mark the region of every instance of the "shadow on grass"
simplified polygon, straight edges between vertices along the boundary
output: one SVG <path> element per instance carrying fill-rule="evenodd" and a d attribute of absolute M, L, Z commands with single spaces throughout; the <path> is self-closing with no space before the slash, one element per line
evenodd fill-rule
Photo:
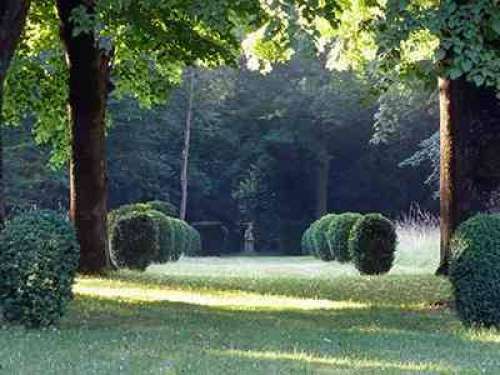
<path fill-rule="evenodd" d="M 122 374 L 254 374 L 411 373 L 473 373 L 480 368 L 485 373 L 496 374 L 500 364 L 498 356 L 500 343 L 473 341 L 450 312 L 392 306 L 379 306 L 363 308 L 344 308 L 332 310 L 243 310 L 228 306 L 207 306 L 177 302 L 135 301 L 78 295 L 57 331 L 29 332 L 12 328 L 0 330 L 0 365 L 7 362 L 6 369 L 19 369 L 20 373 L 46 373 L 51 368 L 53 374 L 73 373 Z M 164 369 L 172 365 L 171 373 Z"/>
<path fill-rule="evenodd" d="M 108 278 L 120 282 L 132 282 L 149 288 L 154 287 L 163 287 L 195 290 L 240 291 L 305 298 L 329 299 L 335 301 L 347 301 L 388 305 L 431 304 L 439 300 L 451 299 L 451 288 L 447 279 L 429 275 L 401 275 L 369 276 L 354 276 L 323 279 L 316 279 L 281 277 L 268 277 L 255 279 L 244 277 L 218 277 L 170 275 L 166 274 L 162 275 L 128 271 L 112 272 Z"/>
<path fill-rule="evenodd" d="M 390 306 L 359 309 L 280 311 L 263 311 L 233 310 L 227 308 L 168 302 L 128 302 L 89 297 L 79 297 L 62 329 L 115 330 L 119 332 L 154 331 L 167 327 L 174 329 L 184 340 L 213 356 L 224 356 L 267 361 L 303 361 L 306 365 L 342 367 L 366 369 L 372 368 L 397 369 L 408 371 L 452 371 L 456 368 L 481 365 L 487 369 L 500 366 L 498 355 L 500 343 L 472 341 L 449 311 L 433 312 L 426 310 L 407 310 Z"/>

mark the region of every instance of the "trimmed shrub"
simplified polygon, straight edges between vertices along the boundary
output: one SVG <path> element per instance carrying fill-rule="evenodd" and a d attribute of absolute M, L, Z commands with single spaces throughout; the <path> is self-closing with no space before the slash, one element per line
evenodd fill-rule
<path fill-rule="evenodd" d="M 169 202 L 157 200 L 152 200 L 154 201 L 149 201 L 143 204 L 147 205 L 150 209 L 158 211 L 169 217 L 178 217 L 178 214 L 177 209 L 174 205 Z"/>
<path fill-rule="evenodd" d="M 351 230 L 349 241 L 349 250 L 356 267 L 362 274 L 382 274 L 387 272 L 391 269 L 394 259 L 397 241 L 395 226 L 390 220 L 379 214 L 368 214 L 358 220 Z"/>
<path fill-rule="evenodd" d="M 190 226 L 188 226 L 188 230 L 187 239 L 188 244 L 186 247 L 185 254 L 188 256 L 193 256 L 200 255 L 201 253 L 201 237 L 198 231 L 194 228 Z"/>
<path fill-rule="evenodd" d="M 135 212 L 144 213 L 149 211 L 154 210 L 158 211 L 169 217 L 173 217 L 177 216 L 177 211 L 175 207 L 168 202 L 160 201 L 149 201 L 151 202 L 129 204 L 123 205 L 109 212 L 107 216 L 107 222 L 109 237 L 113 232 L 113 228 L 118 219 Z"/>
<path fill-rule="evenodd" d="M 327 231 L 331 222 L 337 215 L 333 214 L 327 214 L 318 220 L 313 226 L 312 234 L 315 253 L 321 260 L 326 261 L 330 261 L 334 260 L 334 259 L 330 250 L 327 238 Z"/>
<path fill-rule="evenodd" d="M 309 226 L 310 232 L 308 237 L 309 243 L 310 254 L 317 258 L 320 258 L 316 248 L 315 240 L 315 236 L 316 228 L 320 220 L 316 220 Z"/>
<path fill-rule="evenodd" d="M 479 214 L 462 223 L 455 232 L 451 242 L 452 255 L 450 261 L 450 280 L 452 284 L 456 303 L 457 314 L 465 325 L 470 326 L 500 327 L 500 215 L 493 215 Z"/>
<path fill-rule="evenodd" d="M 54 323 L 64 314 L 67 304 L 72 298 L 72 287 L 79 260 L 79 247 L 73 227 L 67 219 L 57 213 L 46 210 L 26 213 L 17 216 L 7 223 L 6 227 L 0 234 L 0 307 L 6 320 L 20 323 L 30 327 L 48 326 Z"/>
<path fill-rule="evenodd" d="M 301 242 L 302 254 L 307 255 L 312 255 L 314 254 L 314 250 L 312 240 L 312 226 L 309 226 L 305 231 L 303 234 Z"/>
<path fill-rule="evenodd" d="M 170 217 L 168 217 L 161 212 L 154 210 L 150 210 L 144 213 L 148 215 L 155 221 L 158 228 L 158 257 L 153 261 L 163 263 L 173 260 L 177 260 L 174 255 L 173 238 L 174 235 Z"/>
<path fill-rule="evenodd" d="M 351 261 L 351 256 L 349 250 L 349 238 L 351 230 L 357 221 L 363 217 L 360 213 L 344 213 L 333 217 L 327 230 L 327 239 L 332 256 L 332 258 L 339 262 L 344 263 Z"/>
<path fill-rule="evenodd" d="M 132 269 L 144 270 L 152 263 L 158 259 L 160 250 L 160 229 L 158 223 L 152 216 L 150 212 L 133 212 L 118 219 L 113 228 L 110 243 L 110 249 L 111 259 L 116 266 L 120 268 L 124 267 Z"/>

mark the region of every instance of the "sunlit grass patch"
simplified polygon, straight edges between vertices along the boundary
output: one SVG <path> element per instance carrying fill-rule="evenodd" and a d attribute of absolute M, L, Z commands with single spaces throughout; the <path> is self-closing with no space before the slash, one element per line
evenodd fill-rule
<path fill-rule="evenodd" d="M 262 274 L 237 273 L 238 267 L 246 261 L 241 257 L 234 260 L 234 273 L 226 274 L 220 266 L 230 267 L 232 259 L 189 259 L 190 274 L 183 273 L 186 260 L 177 263 L 181 270 L 163 273 L 149 271 L 143 273 L 128 271 L 114 272 L 105 277 L 79 277 L 75 287 L 76 297 L 59 326 L 53 329 L 38 331 L 8 326 L 0 328 L 0 374 L 13 375 L 40 374 L 142 375 L 187 374 L 227 375 L 308 374 L 497 374 L 500 367 L 500 340 L 497 331 L 465 329 L 445 303 L 436 309 L 434 302 L 450 300 L 451 296 L 449 281 L 429 274 L 398 274 L 381 276 L 339 275 L 335 264 L 326 264 L 325 274 L 308 277 L 297 276 L 303 260 L 307 270 L 318 265 L 313 258 L 252 258 L 252 266 L 268 270 Z M 195 276 L 195 261 L 199 262 Z"/>
<path fill-rule="evenodd" d="M 297 298 L 282 296 L 264 295 L 253 293 L 221 291 L 217 292 L 196 292 L 189 290 L 166 288 L 147 288 L 138 284 L 115 281 L 106 281 L 89 278 L 83 278 L 78 281 L 74 288 L 75 293 L 79 295 L 140 301 L 159 302 L 165 301 L 172 302 L 178 302 L 196 305 L 225 307 L 235 309 L 242 309 L 301 310 L 312 310 L 317 309 L 332 310 L 369 308 L 370 304 L 350 301 L 334 301 L 323 299 Z"/>
<path fill-rule="evenodd" d="M 237 357 L 248 358 L 256 360 L 263 360 L 293 361 L 310 364 L 314 367 L 321 365 L 331 368 L 344 369 L 348 369 L 352 371 L 363 370 L 381 371 L 384 370 L 398 370 L 402 372 L 414 372 L 418 373 L 425 372 L 437 372 L 439 373 L 456 371 L 453 367 L 430 363 L 401 362 L 393 361 L 395 362 L 367 358 L 363 358 L 351 356 L 352 357 L 319 356 L 304 352 L 285 352 L 263 351 L 226 350 L 224 351 L 213 351 L 216 355 L 228 357 Z"/>

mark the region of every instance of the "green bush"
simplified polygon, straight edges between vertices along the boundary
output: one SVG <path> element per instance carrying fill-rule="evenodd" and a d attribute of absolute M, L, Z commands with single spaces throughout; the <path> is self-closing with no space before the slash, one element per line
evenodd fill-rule
<path fill-rule="evenodd" d="M 327 238 L 327 231 L 331 222 L 336 216 L 335 214 L 327 214 L 319 219 L 316 223 L 313 224 L 312 234 L 315 253 L 319 258 L 325 261 L 330 261 L 334 260 L 334 259 L 330 250 Z"/>
<path fill-rule="evenodd" d="M 314 251 L 312 239 L 312 226 L 310 226 L 304 231 L 301 242 L 302 254 L 307 255 L 313 255 Z"/>
<path fill-rule="evenodd" d="M 452 255 L 450 261 L 450 280 L 452 284 L 456 303 L 456 308 L 459 318 L 468 326 L 474 325 L 490 327 L 500 327 L 500 215 L 492 215 L 480 214 L 466 221 L 459 226 L 451 242 Z"/>
<path fill-rule="evenodd" d="M 79 247 L 73 227 L 63 216 L 51 211 L 38 211 L 21 214 L 9 221 L 4 230 L 0 234 L 0 307 L 6 320 L 18 322 L 31 327 L 46 326 L 54 323 L 64 314 L 67 304 L 72 298 L 72 287 L 79 260 Z"/>
<path fill-rule="evenodd" d="M 171 218 L 163 214 L 162 212 L 154 210 L 150 210 L 145 212 L 145 214 L 149 215 L 155 222 L 158 228 L 158 257 L 153 261 L 160 263 L 164 263 L 173 260 L 178 260 L 174 255 L 173 239 L 174 235 L 171 220 Z"/>
<path fill-rule="evenodd" d="M 160 228 L 157 221 L 152 217 L 151 212 L 133 212 L 118 219 L 114 225 L 110 243 L 110 249 L 111 259 L 116 266 L 120 268 L 124 267 L 132 269 L 143 270 L 159 258 L 160 248 Z"/>
<path fill-rule="evenodd" d="M 190 226 L 188 226 L 187 241 L 188 243 L 186 247 L 185 254 L 188 256 L 196 256 L 201 254 L 201 237 L 198 231 L 194 228 Z"/>
<path fill-rule="evenodd" d="M 368 214 L 358 220 L 352 229 L 349 240 L 349 250 L 356 267 L 362 274 L 382 274 L 387 272 L 391 269 L 394 259 L 397 241 L 395 226 L 390 220 L 379 214 Z"/>
<path fill-rule="evenodd" d="M 175 217 L 177 214 L 175 206 L 174 206 L 168 202 L 160 201 L 149 201 L 151 202 L 140 203 L 136 203 L 123 205 L 109 212 L 107 216 L 107 222 L 109 237 L 113 232 L 113 228 L 118 219 L 123 217 L 132 213 L 143 213 L 148 212 L 152 210 L 158 211 L 169 217 Z"/>
<path fill-rule="evenodd" d="M 363 217 L 360 213 L 345 213 L 336 216 L 332 219 L 327 230 L 327 239 L 332 256 L 336 261 L 343 263 L 351 261 L 351 256 L 349 250 L 349 238 L 351 230 L 357 221 Z"/>
<path fill-rule="evenodd" d="M 158 211 L 169 217 L 176 217 L 178 216 L 177 209 L 174 205 L 169 202 L 157 200 L 153 200 L 155 201 L 149 201 L 145 203 L 144 204 L 148 206 L 150 209 Z"/>

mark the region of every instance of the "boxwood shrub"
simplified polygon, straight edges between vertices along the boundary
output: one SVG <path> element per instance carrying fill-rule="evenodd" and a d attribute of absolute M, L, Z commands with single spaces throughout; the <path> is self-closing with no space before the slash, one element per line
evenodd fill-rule
<path fill-rule="evenodd" d="M 314 249 L 312 235 L 312 226 L 310 226 L 304 231 L 301 242 L 302 254 L 305 255 L 314 255 Z"/>
<path fill-rule="evenodd" d="M 327 230 L 327 239 L 329 246 L 333 258 L 339 262 L 344 263 L 351 261 L 351 256 L 349 250 L 349 239 L 350 233 L 355 223 L 363 217 L 360 213 L 344 213 L 343 214 L 337 215 L 332 219 Z"/>
<path fill-rule="evenodd" d="M 147 212 L 153 210 L 158 211 L 169 217 L 173 217 L 177 216 L 177 209 L 171 203 L 162 201 L 155 200 L 143 203 L 136 203 L 123 205 L 109 212 L 107 216 L 107 220 L 108 232 L 110 236 L 113 231 L 113 227 L 117 220 L 131 213 L 138 212 Z"/>
<path fill-rule="evenodd" d="M 145 203 L 144 204 L 150 208 L 150 209 L 158 211 L 169 217 L 178 217 L 178 215 L 177 208 L 171 203 L 166 201 L 154 200 L 153 201 L 149 201 Z"/>
<path fill-rule="evenodd" d="M 133 212 L 118 219 L 116 223 L 114 224 L 110 242 L 110 252 L 112 262 L 119 268 L 127 268 L 141 270 L 145 270 L 148 266 L 159 258 L 160 248 L 160 227 L 157 221 L 150 212 Z"/>
<path fill-rule="evenodd" d="M 74 230 L 71 224 L 65 217 L 54 212 L 45 210 L 20 214 L 9 221 L 4 229 L 0 234 L 0 308 L 6 320 L 20 323 L 30 327 L 48 326 L 54 323 L 64 314 L 67 304 L 72 298 L 72 287 L 79 260 L 79 247 Z"/>
<path fill-rule="evenodd" d="M 397 243 L 397 239 L 395 227 L 393 223 L 382 215 L 378 214 L 368 214 L 358 220 L 352 229 L 349 240 L 349 250 L 357 269 L 363 274 L 382 274 L 388 272 L 392 266 Z"/>
<path fill-rule="evenodd" d="M 479 214 L 462 223 L 457 229 L 451 242 L 450 277 L 456 302 L 456 312 L 465 325 L 472 326 L 500 327 L 500 214 L 493 215 Z"/>
<path fill-rule="evenodd" d="M 312 235 L 315 254 L 321 259 L 325 261 L 330 261 L 335 260 L 330 250 L 327 238 L 327 231 L 331 222 L 337 216 L 334 214 L 327 214 L 319 219 L 316 223 L 313 224 Z"/>

